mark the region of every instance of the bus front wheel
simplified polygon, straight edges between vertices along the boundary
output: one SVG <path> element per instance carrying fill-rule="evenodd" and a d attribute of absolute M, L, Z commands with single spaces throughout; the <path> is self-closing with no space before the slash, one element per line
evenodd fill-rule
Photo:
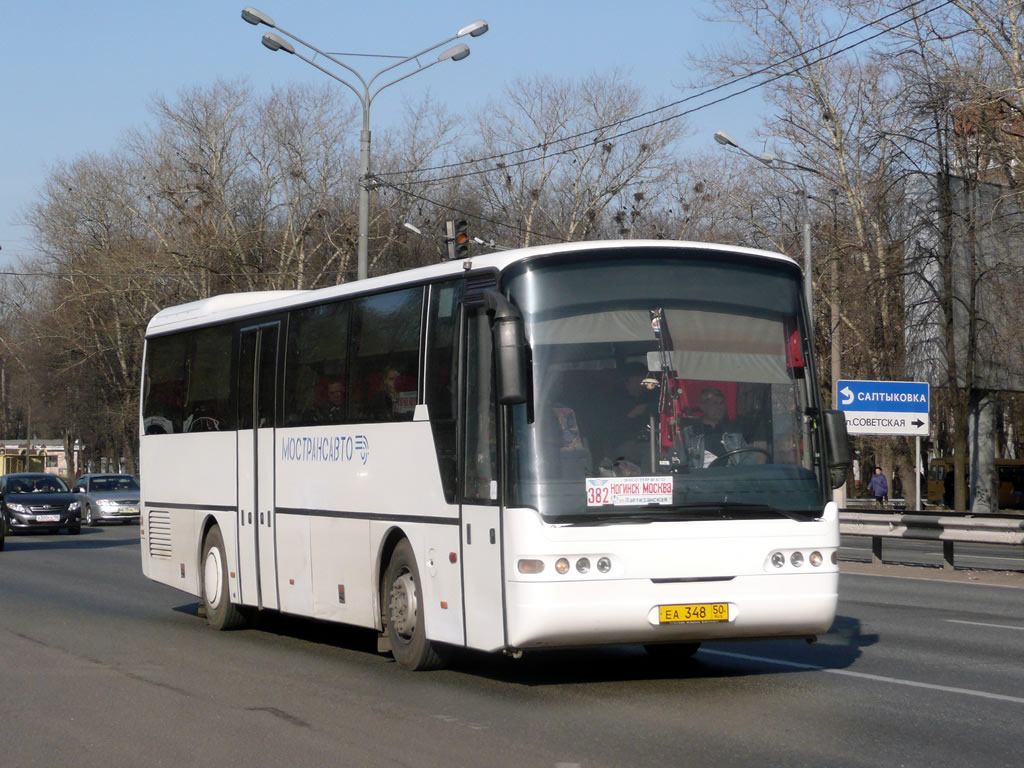
<path fill-rule="evenodd" d="M 222 535 L 218 527 L 214 526 L 208 533 L 204 544 L 202 568 L 202 598 L 208 624 L 213 628 L 219 630 L 228 630 L 243 626 L 245 622 L 244 616 L 235 604 L 230 602 L 227 560 Z"/>
<path fill-rule="evenodd" d="M 395 661 L 402 667 L 412 670 L 434 669 L 443 666 L 444 659 L 436 644 L 426 638 L 420 577 L 411 545 L 407 539 L 401 539 L 393 552 L 383 581 L 381 599 L 385 629 Z"/>

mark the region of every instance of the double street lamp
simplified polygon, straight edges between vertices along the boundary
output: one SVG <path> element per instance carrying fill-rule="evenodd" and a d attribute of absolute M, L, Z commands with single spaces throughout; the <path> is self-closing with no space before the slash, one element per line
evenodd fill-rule
<path fill-rule="evenodd" d="M 248 6 L 241 13 L 242 19 L 250 24 L 267 26 L 350 72 L 359 82 L 359 88 L 296 50 L 292 44 L 278 35 L 268 32 L 262 38 L 263 45 L 272 51 L 282 51 L 294 55 L 352 90 L 359 100 L 362 108 L 362 128 L 360 134 L 360 158 L 357 279 L 366 279 L 368 270 L 369 192 L 371 184 L 370 161 L 370 109 L 373 101 L 382 90 L 443 61 L 459 61 L 469 56 L 470 50 L 466 44 L 455 45 L 439 54 L 435 60 L 421 65 L 419 58 L 463 36 L 477 37 L 489 31 L 487 23 L 482 20 L 475 21 L 459 30 L 455 35 L 385 67 L 367 79 L 349 65 L 281 28 L 268 15 Z M 414 60 L 417 68 L 383 84 L 375 87 L 378 77 Z"/>

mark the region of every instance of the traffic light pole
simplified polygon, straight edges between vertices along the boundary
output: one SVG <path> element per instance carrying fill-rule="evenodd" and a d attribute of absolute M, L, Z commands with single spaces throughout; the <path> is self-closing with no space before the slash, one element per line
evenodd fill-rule
<path fill-rule="evenodd" d="M 360 176 L 358 186 L 358 228 L 357 251 L 357 279 L 362 280 L 368 276 L 368 249 L 370 162 L 371 136 L 369 125 L 369 98 L 361 101 L 363 106 L 363 125 L 360 135 Z"/>

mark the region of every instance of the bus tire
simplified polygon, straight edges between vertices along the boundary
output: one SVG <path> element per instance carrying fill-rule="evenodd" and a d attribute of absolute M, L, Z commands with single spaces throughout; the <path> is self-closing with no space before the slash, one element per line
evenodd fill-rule
<path fill-rule="evenodd" d="M 227 562 L 223 540 L 219 527 L 215 526 L 209 530 L 204 543 L 201 573 L 202 579 L 202 601 L 209 626 L 217 630 L 231 630 L 242 626 L 246 623 L 243 614 L 230 600 Z"/>
<path fill-rule="evenodd" d="M 437 645 L 426 638 L 422 606 L 422 594 L 420 576 L 411 545 L 407 539 L 401 539 L 393 552 L 383 580 L 381 593 L 382 615 L 385 632 L 388 638 L 394 659 L 401 666 L 410 670 L 436 669 L 444 665 L 445 660 Z"/>

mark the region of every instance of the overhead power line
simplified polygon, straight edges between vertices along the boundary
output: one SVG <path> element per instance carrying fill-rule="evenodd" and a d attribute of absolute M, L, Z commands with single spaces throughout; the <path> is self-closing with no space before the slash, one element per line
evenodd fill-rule
<path fill-rule="evenodd" d="M 425 168 L 412 172 L 390 172 L 377 175 L 377 184 L 413 198 L 503 229 L 562 242 L 562 237 L 534 231 L 478 215 L 431 199 L 380 177 L 446 169 L 506 158 L 555 144 L 563 143 L 634 121 L 679 105 L 758 75 L 766 73 L 850 36 L 874 27 L 895 15 L 913 9 L 926 0 L 917 0 L 834 38 L 755 71 L 737 77 L 727 82 L 674 102 L 622 120 L 544 144 L 481 158 Z M 604 138 L 604 140 L 619 138 L 696 112 L 797 73 L 816 64 L 846 52 L 949 5 L 953 0 L 947 1 L 856 41 L 789 70 L 690 109 Z M 504 170 L 537 161 L 542 158 L 527 158 L 511 163 L 506 163 L 501 166 L 432 178 L 431 182 L 450 180 Z M 545 155 L 545 159 L 574 151 L 581 145 L 574 146 Z"/>
<path fill-rule="evenodd" d="M 471 218 L 477 221 L 493 225 L 508 230 L 565 243 L 565 239 L 560 236 L 543 233 L 493 219 L 446 204 L 439 202 L 420 194 L 385 181 L 379 181 L 380 185 L 417 200 L 428 203 L 442 209 Z"/>
<path fill-rule="evenodd" d="M 783 66 L 851 36 L 872 28 L 892 17 L 914 8 L 927 0 L 916 0 L 900 8 L 817 45 L 803 50 L 781 60 L 744 74 L 675 101 L 632 116 L 568 136 L 523 148 L 467 160 L 415 169 L 375 173 L 378 183 L 384 184 L 383 177 L 416 175 L 502 160 L 555 145 L 563 144 L 634 122 L 735 85 Z M 849 51 L 903 26 L 926 16 L 950 4 L 954 0 L 946 0 L 940 4 L 841 48 L 741 89 L 683 111 L 607 136 L 602 136 L 602 141 L 621 138 L 686 116 L 718 104 L 802 71 L 819 63 Z M 451 180 L 505 170 L 576 151 L 584 144 L 580 143 L 539 157 L 532 157 L 485 168 L 431 178 L 431 182 Z"/>

